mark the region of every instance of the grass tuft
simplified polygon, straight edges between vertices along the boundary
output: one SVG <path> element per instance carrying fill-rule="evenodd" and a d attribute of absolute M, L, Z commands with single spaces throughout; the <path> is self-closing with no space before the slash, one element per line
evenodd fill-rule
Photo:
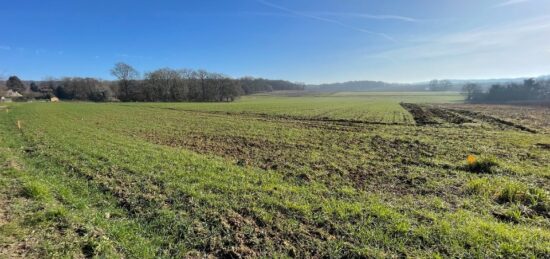
<path fill-rule="evenodd" d="M 31 181 L 33 182 L 28 182 L 23 185 L 22 194 L 24 197 L 37 200 L 46 200 L 52 197 L 49 188 L 44 184 L 40 182 Z"/>
<path fill-rule="evenodd" d="M 511 206 L 521 205 L 526 206 L 538 214 L 547 215 L 550 210 L 550 197 L 544 189 L 533 187 L 517 181 L 500 178 L 492 179 L 485 177 L 470 180 L 466 186 L 466 191 L 471 194 L 476 194 L 491 199 L 500 204 L 508 204 Z M 518 213 L 512 213 L 512 217 Z"/>
<path fill-rule="evenodd" d="M 466 170 L 471 172 L 478 173 L 492 174 L 500 172 L 499 168 L 499 164 L 497 160 L 495 158 L 491 157 L 485 157 L 469 162 L 466 166 Z"/>

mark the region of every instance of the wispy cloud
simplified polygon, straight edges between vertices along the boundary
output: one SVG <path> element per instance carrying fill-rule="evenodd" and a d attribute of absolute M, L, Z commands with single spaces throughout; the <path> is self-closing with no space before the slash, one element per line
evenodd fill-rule
<path fill-rule="evenodd" d="M 291 16 L 296 16 L 292 14 L 290 14 L 287 12 L 240 12 L 238 13 L 230 14 L 226 14 L 224 15 L 246 16 L 275 16 L 273 17 L 284 16 L 288 17 Z M 221 14 L 215 14 L 219 16 Z"/>
<path fill-rule="evenodd" d="M 422 59 L 461 55 L 472 53 L 481 53 L 495 51 L 505 51 L 512 54 L 534 48 L 539 49 L 546 45 L 542 43 L 550 41 L 550 16 L 545 16 L 494 27 L 485 27 L 463 32 L 458 32 L 437 37 L 419 44 L 403 48 L 391 50 L 370 56 L 373 57 L 390 57 L 398 59 Z"/>
<path fill-rule="evenodd" d="M 406 46 L 372 54 L 367 54 L 366 58 L 372 62 L 387 62 L 392 69 L 393 73 L 410 74 L 406 76 L 417 78 L 422 77 L 485 77 L 493 75 L 498 76 L 545 73 L 550 69 L 549 59 L 550 55 L 546 46 L 550 39 L 550 16 L 543 16 L 492 26 L 481 27 L 476 29 L 436 36 L 424 36 L 427 40 L 421 43 L 417 42 Z"/>
<path fill-rule="evenodd" d="M 377 32 L 354 26 L 340 21 L 328 18 L 323 17 L 319 15 L 309 13 L 290 9 L 279 5 L 274 4 L 270 2 L 262 0 L 257 0 L 257 2 L 269 7 L 282 11 L 298 16 L 311 19 L 320 21 L 337 25 L 342 27 L 360 32 L 379 36 L 391 41 L 395 41 L 395 39 L 388 35 L 384 33 Z"/>
<path fill-rule="evenodd" d="M 407 22 L 417 22 L 420 20 L 415 18 L 397 15 L 391 15 L 383 14 L 385 15 L 380 15 L 361 13 L 351 13 L 331 12 L 316 12 L 312 13 L 309 14 L 311 14 L 319 16 L 324 16 L 343 17 L 347 17 L 360 18 L 378 20 L 393 20 Z"/>
<path fill-rule="evenodd" d="M 517 4 L 529 2 L 531 0 L 510 0 L 503 2 L 495 5 L 494 7 L 503 7 L 512 5 L 516 5 Z"/>
<path fill-rule="evenodd" d="M 4 50 L 7 51 L 11 50 L 11 47 L 9 46 L 4 45 L 0 45 L 0 50 Z"/>

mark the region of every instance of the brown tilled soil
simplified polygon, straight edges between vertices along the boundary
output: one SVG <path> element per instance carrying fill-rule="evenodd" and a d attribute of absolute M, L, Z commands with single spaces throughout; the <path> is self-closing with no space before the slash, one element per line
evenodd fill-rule
<path fill-rule="evenodd" d="M 421 106 L 416 104 L 406 103 L 401 103 L 401 106 L 409 112 L 413 117 L 417 125 L 421 126 L 426 125 L 434 124 L 438 124 L 438 123 L 434 118 L 435 116 L 429 111 L 425 109 Z"/>
<path fill-rule="evenodd" d="M 498 128 L 505 129 L 512 128 L 532 133 L 536 133 L 536 131 L 529 128 L 525 126 L 521 125 L 495 117 L 476 112 L 464 110 L 452 110 L 454 111 L 465 116 L 467 116 L 474 119 L 479 121 L 488 123 Z"/>
<path fill-rule="evenodd" d="M 446 122 L 454 124 L 459 124 L 470 123 L 474 122 L 474 120 L 470 118 L 461 115 L 448 109 L 444 109 L 435 107 L 428 107 L 427 110 L 436 117 L 437 117 Z"/>
<path fill-rule="evenodd" d="M 414 104 L 408 103 L 401 103 L 401 106 L 409 112 L 413 117 L 417 125 L 421 126 L 428 125 L 448 123 L 455 124 L 461 124 L 474 122 L 474 120 L 470 118 L 464 116 L 448 109 L 439 108 L 434 106 Z"/>
<path fill-rule="evenodd" d="M 526 126 L 483 113 L 470 110 L 460 109 L 452 106 L 440 105 L 423 105 L 407 103 L 401 103 L 402 107 L 411 113 L 417 125 L 421 126 L 437 124 L 446 124 L 483 123 L 488 124 L 497 129 L 514 129 L 532 133 L 536 133 L 537 131 Z"/>
<path fill-rule="evenodd" d="M 437 106 L 447 109 L 469 111 L 501 119 L 508 122 L 512 122 L 516 125 L 520 125 L 539 132 L 550 132 L 550 107 L 538 106 L 501 105 L 470 104 L 443 104 Z"/>

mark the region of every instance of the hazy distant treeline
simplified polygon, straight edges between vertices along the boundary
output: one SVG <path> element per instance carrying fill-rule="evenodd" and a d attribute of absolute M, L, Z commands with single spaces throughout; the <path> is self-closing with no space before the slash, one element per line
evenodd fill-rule
<path fill-rule="evenodd" d="M 304 90 L 304 85 L 281 80 L 272 80 L 248 77 L 235 79 L 217 73 L 213 73 L 201 70 L 182 69 L 178 70 L 165 68 L 146 73 L 141 78 L 137 71 L 129 65 L 119 62 L 110 72 L 119 80 L 109 81 L 91 78 L 69 77 L 58 79 L 52 78 L 37 82 L 24 82 L 15 76 L 10 77 L 5 83 L 4 91 L 11 90 L 25 95 L 20 99 L 32 99 L 49 98 L 55 96 L 61 99 L 70 100 L 97 101 L 136 101 L 165 102 L 194 101 L 207 101 L 211 102 L 232 101 L 242 95 L 266 92 L 288 90 Z"/>
<path fill-rule="evenodd" d="M 460 86 L 454 84 L 449 80 L 437 80 L 437 79 L 429 82 L 417 83 L 390 83 L 379 81 L 351 81 L 339 83 L 335 83 L 315 85 L 309 85 L 308 90 L 324 92 L 334 92 L 347 91 L 352 92 L 375 91 L 447 91 L 460 90 Z"/>
<path fill-rule="evenodd" d="M 474 103 L 550 103 L 550 80 L 542 80 L 528 79 L 521 83 L 495 84 L 490 87 L 486 92 L 481 87 L 475 84 L 465 84 L 462 91 L 465 93 L 467 101 Z"/>

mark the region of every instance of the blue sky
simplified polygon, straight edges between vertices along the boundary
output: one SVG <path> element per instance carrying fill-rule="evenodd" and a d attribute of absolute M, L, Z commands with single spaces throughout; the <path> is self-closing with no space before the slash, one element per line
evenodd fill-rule
<path fill-rule="evenodd" d="M 14 74 L 24 79 L 38 80 L 46 77 L 85 76 L 110 79 L 109 70 L 117 61 L 127 62 L 143 72 L 163 67 L 182 68 L 201 68 L 235 77 L 246 75 L 311 83 L 357 80 L 379 80 L 395 82 L 410 82 L 441 78 L 492 78 L 530 76 L 550 74 L 550 1 L 546 0 L 280 0 L 226 0 L 158 1 L 98 0 L 60 1 L 0 0 L 0 75 L 5 77 Z"/>

